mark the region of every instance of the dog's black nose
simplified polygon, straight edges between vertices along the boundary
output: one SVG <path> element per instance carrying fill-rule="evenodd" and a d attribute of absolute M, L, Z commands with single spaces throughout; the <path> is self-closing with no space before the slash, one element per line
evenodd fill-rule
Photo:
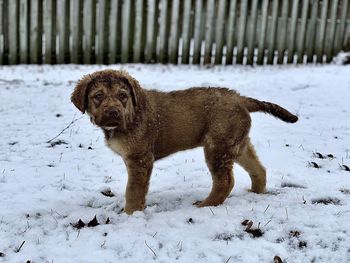
<path fill-rule="evenodd" d="M 119 114 L 117 110 L 111 110 L 107 111 L 107 113 L 108 117 L 113 118 L 118 118 Z"/>

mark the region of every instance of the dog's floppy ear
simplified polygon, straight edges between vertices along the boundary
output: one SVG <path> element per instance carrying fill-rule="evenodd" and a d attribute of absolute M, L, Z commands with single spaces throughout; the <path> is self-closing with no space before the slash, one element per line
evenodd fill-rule
<path fill-rule="evenodd" d="M 91 82 L 92 81 L 90 76 L 84 76 L 77 84 L 71 96 L 71 100 L 74 105 L 84 114 L 87 107 L 87 98 L 88 88 Z"/>
<path fill-rule="evenodd" d="M 144 100 L 143 102 L 143 97 L 144 95 L 139 83 L 138 82 L 137 80 L 130 76 L 127 72 L 123 71 L 120 71 L 122 75 L 122 80 L 126 83 L 130 90 L 130 94 L 132 98 L 133 105 L 134 107 L 139 109 L 143 108 Z"/>

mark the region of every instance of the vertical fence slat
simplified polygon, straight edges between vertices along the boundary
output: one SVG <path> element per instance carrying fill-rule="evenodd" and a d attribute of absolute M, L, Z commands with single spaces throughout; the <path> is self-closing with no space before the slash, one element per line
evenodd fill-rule
<path fill-rule="evenodd" d="M 272 18 L 271 22 L 269 35 L 268 42 L 268 58 L 267 63 L 269 64 L 273 64 L 274 61 L 276 36 L 277 27 L 278 17 L 278 8 L 279 0 L 273 0 L 272 13 Z"/>
<path fill-rule="evenodd" d="M 4 7 L 3 14 L 3 55 L 3 63 L 5 64 L 9 64 L 9 11 L 8 1 L 4 1 L 3 4 L 3 9 Z"/>
<path fill-rule="evenodd" d="M 172 3 L 171 17 L 170 30 L 169 51 L 169 62 L 172 63 L 176 64 L 178 61 L 178 51 L 179 41 L 178 37 L 179 17 L 179 0 L 173 0 Z"/>
<path fill-rule="evenodd" d="M 131 6 L 130 0 L 123 0 L 122 11 L 122 33 L 121 52 L 122 52 L 121 57 L 121 62 L 123 63 L 127 63 L 129 59 L 129 43 L 130 23 L 130 16 Z"/>
<path fill-rule="evenodd" d="M 226 5 L 226 0 L 220 0 L 218 3 L 217 18 L 216 22 L 215 35 L 215 43 L 216 47 L 215 56 L 215 64 L 222 64 L 223 49 L 223 45 L 224 39 L 223 40 L 224 28 L 225 19 Z"/>
<path fill-rule="evenodd" d="M 227 34 L 226 43 L 227 43 L 226 48 L 226 64 L 232 64 L 233 60 L 233 53 L 234 39 L 236 31 L 236 9 L 237 1 L 235 0 L 231 0 L 230 2 L 228 19 L 227 21 L 227 25 L 226 36 Z"/>
<path fill-rule="evenodd" d="M 346 31 L 344 42 L 344 46 L 346 51 L 349 51 L 350 49 L 350 23 L 348 20 L 347 25 L 346 29 L 347 28 L 345 31 Z"/>
<path fill-rule="evenodd" d="M 316 43 L 316 47 L 317 62 L 319 63 L 323 62 L 323 54 L 325 42 L 324 40 L 327 21 L 328 1 L 329 0 L 323 0 L 321 4 L 322 4 L 322 6 L 320 22 L 318 30 L 318 37 Z"/>
<path fill-rule="evenodd" d="M 4 64 L 3 63 L 3 58 L 4 54 L 2 38 L 3 32 L 3 11 L 4 9 L 3 0 L 0 0 L 0 65 Z"/>
<path fill-rule="evenodd" d="M 133 53 L 133 63 L 140 62 L 141 58 L 141 50 L 142 38 L 142 34 L 143 8 L 143 0 L 137 0 L 135 4 L 135 29 L 134 34 Z"/>
<path fill-rule="evenodd" d="M 44 5 L 45 3 L 44 10 L 44 24 L 43 22 L 44 27 L 45 47 L 45 63 L 48 64 L 52 64 L 56 63 L 56 0 L 45 0 Z"/>
<path fill-rule="evenodd" d="M 67 0 L 60 0 L 58 1 L 57 2 L 57 26 L 58 34 L 59 42 L 58 40 L 59 45 L 58 50 L 58 63 L 62 64 L 65 63 L 69 63 L 70 59 L 69 56 L 69 38 L 70 12 L 70 8 L 69 1 Z M 40 3 L 41 0 L 39 0 Z"/>
<path fill-rule="evenodd" d="M 72 20 L 71 18 L 72 24 L 71 33 L 72 35 L 71 40 L 72 38 L 71 53 L 71 62 L 74 63 L 78 64 L 82 62 L 82 57 L 83 50 L 82 52 L 83 27 L 82 20 L 83 22 L 81 11 L 83 8 L 83 4 L 82 0 L 75 0 L 71 2 L 72 4 Z"/>
<path fill-rule="evenodd" d="M 200 62 L 201 51 L 202 35 L 202 0 L 196 0 L 195 7 L 195 21 L 194 36 L 194 40 L 193 59 L 193 64 L 199 64 Z"/>
<path fill-rule="evenodd" d="M 28 63 L 28 59 L 29 35 L 28 30 L 29 32 L 29 14 L 28 12 L 29 4 L 27 0 L 20 0 L 19 15 L 19 28 L 20 26 L 19 35 L 20 56 L 20 63 L 22 64 L 26 64 Z"/>
<path fill-rule="evenodd" d="M 289 63 L 293 63 L 293 60 L 295 52 L 296 36 L 296 32 L 298 21 L 298 14 L 299 0 L 293 0 L 293 3 L 291 17 L 289 26 L 290 30 L 288 40 L 288 57 L 287 62 Z"/>
<path fill-rule="evenodd" d="M 318 6 L 319 0 L 312 0 L 311 15 L 311 17 L 308 24 L 307 33 L 307 39 L 306 43 L 307 43 L 306 47 L 307 51 L 307 62 L 313 62 L 314 48 L 315 44 L 316 32 L 317 22 L 318 10 Z"/>
<path fill-rule="evenodd" d="M 168 5 L 168 0 L 161 0 L 160 8 L 159 25 L 159 36 L 158 53 L 158 57 L 157 61 L 160 62 L 164 63 L 166 59 L 166 53 L 167 47 L 166 49 L 167 40 L 166 42 L 167 28 L 167 22 L 166 24 L 167 19 Z"/>
<path fill-rule="evenodd" d="M 347 0 L 343 0 L 342 3 L 341 9 L 341 13 L 339 29 L 338 38 L 336 39 L 335 50 L 337 52 L 339 52 L 343 47 L 345 45 L 346 39 L 345 40 L 346 34 L 346 27 L 347 15 L 348 15 L 350 11 L 348 10 L 349 6 L 349 1 Z"/>
<path fill-rule="evenodd" d="M 97 23 L 96 28 L 97 26 L 97 62 L 98 64 L 102 64 L 106 63 L 106 58 L 108 46 L 108 44 L 106 36 L 107 36 L 106 31 L 106 27 L 108 22 L 107 13 L 107 6 L 106 0 L 99 0 L 98 3 L 98 18 L 96 19 Z"/>
<path fill-rule="evenodd" d="M 211 62 L 212 51 L 213 37 L 213 22 L 215 11 L 215 4 L 214 0 L 207 0 L 205 23 L 205 47 L 204 60 L 204 64 L 210 64 Z"/>
<path fill-rule="evenodd" d="M 332 60 L 334 52 L 334 43 L 335 33 L 337 14 L 338 4 L 338 0 L 333 0 L 333 2 L 331 10 L 330 22 L 328 23 L 329 29 L 328 33 L 326 36 L 326 44 L 327 42 L 326 49 L 326 62 L 330 62 Z"/>
<path fill-rule="evenodd" d="M 308 13 L 309 0 L 303 0 L 302 13 L 301 20 L 300 29 L 298 33 L 297 58 L 297 63 L 303 63 L 304 53 L 305 42 L 306 28 L 307 23 Z"/>
<path fill-rule="evenodd" d="M 109 42 L 108 46 L 109 52 L 109 64 L 111 64 L 116 63 L 121 61 L 121 0 L 116 0 L 111 2 L 110 7 L 109 29 Z"/>
<path fill-rule="evenodd" d="M 29 44 L 30 50 L 29 54 L 30 63 L 35 64 L 41 63 L 42 47 L 42 38 L 41 40 L 42 32 L 40 22 L 41 11 L 42 11 L 40 7 L 41 1 L 39 0 L 31 0 L 30 7 L 30 25 Z"/>
<path fill-rule="evenodd" d="M 261 22 L 261 27 L 258 44 L 258 54 L 257 63 L 258 65 L 262 65 L 264 62 L 265 48 L 266 38 L 266 34 L 268 15 L 268 10 L 269 0 L 264 0 L 262 5 Z"/>
<path fill-rule="evenodd" d="M 84 53 L 83 60 L 85 64 L 91 64 L 94 62 L 95 56 L 95 45 L 96 23 L 96 1 L 94 0 L 86 0 L 84 1 L 83 12 L 83 22 L 84 42 L 84 46 L 83 44 L 84 49 Z"/>
<path fill-rule="evenodd" d="M 18 60 L 18 0 L 13 0 L 8 2 L 9 13 L 8 22 L 9 42 L 9 64 L 17 64 Z"/>
<path fill-rule="evenodd" d="M 284 56 L 285 56 L 286 44 L 287 30 L 289 29 L 287 28 L 288 18 L 289 0 L 283 0 L 282 8 L 282 12 L 279 26 L 281 30 L 280 29 L 281 34 L 279 35 L 278 36 L 278 58 L 277 63 L 279 64 L 283 64 Z"/>
<path fill-rule="evenodd" d="M 189 62 L 190 42 L 190 18 L 191 12 L 192 0 L 186 0 L 188 1 L 184 1 L 183 13 L 182 34 L 182 64 L 188 64 Z"/>
<path fill-rule="evenodd" d="M 257 0 L 253 0 L 252 3 L 250 15 L 250 23 L 249 23 L 247 35 L 248 39 L 248 45 L 247 60 L 247 64 L 249 65 L 253 65 L 254 61 L 255 40 L 255 39 L 257 23 L 257 6 L 258 2 Z"/>
<path fill-rule="evenodd" d="M 245 35 L 246 27 L 246 23 L 247 11 L 248 1 L 241 1 L 240 6 L 240 10 L 239 23 L 237 41 L 237 54 L 236 63 L 239 64 L 243 64 L 244 49 Z"/>
<path fill-rule="evenodd" d="M 155 25 L 155 0 L 148 0 L 147 3 L 147 26 L 146 39 L 145 62 L 148 63 L 153 62 L 151 61 L 155 58 L 153 56 L 156 44 L 155 37 L 155 33 L 154 29 Z"/>

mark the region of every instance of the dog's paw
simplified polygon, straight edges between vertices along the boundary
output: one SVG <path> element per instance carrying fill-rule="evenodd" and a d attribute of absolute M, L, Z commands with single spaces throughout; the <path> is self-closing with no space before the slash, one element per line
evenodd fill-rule
<path fill-rule="evenodd" d="M 197 201 L 193 203 L 194 206 L 199 207 L 204 207 L 202 205 L 203 201 Z"/>

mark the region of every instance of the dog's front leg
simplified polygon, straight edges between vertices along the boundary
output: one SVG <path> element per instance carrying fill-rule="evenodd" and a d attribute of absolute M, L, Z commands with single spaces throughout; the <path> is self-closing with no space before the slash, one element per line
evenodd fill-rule
<path fill-rule="evenodd" d="M 150 178 L 153 166 L 154 158 L 151 153 L 143 153 L 128 157 L 125 161 L 127 167 L 128 175 L 128 179 L 125 196 L 126 202 L 124 210 L 127 214 L 131 214 L 135 211 L 139 211 L 144 209 L 146 196 L 148 190 Z"/>

